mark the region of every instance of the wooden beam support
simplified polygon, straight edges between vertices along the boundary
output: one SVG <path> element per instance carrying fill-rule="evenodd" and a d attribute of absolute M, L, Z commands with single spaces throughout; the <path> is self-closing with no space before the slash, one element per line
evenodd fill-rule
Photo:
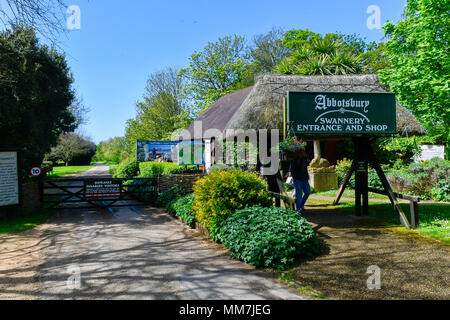
<path fill-rule="evenodd" d="M 391 188 L 387 179 L 371 147 L 370 146 L 369 151 L 370 160 L 373 167 L 376 171 L 385 190 L 390 200 L 396 211 L 399 215 L 400 220 L 402 224 L 405 228 L 411 229 L 411 226 L 403 210 L 398 202 L 392 189 Z"/>
<path fill-rule="evenodd" d="M 346 175 L 346 176 L 343 182 L 333 203 L 333 205 L 338 205 L 345 189 L 347 186 L 354 172 L 355 168 L 355 162 L 353 161 L 351 166 L 349 170 Z"/>

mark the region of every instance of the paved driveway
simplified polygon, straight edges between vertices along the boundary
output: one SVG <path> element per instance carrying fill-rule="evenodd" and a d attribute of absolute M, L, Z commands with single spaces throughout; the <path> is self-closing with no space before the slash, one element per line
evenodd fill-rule
<path fill-rule="evenodd" d="M 305 299 L 293 289 L 287 287 L 269 275 L 228 257 L 228 253 L 219 246 L 203 238 L 183 224 L 167 215 L 163 209 L 149 208 L 119 208 L 108 210 L 61 210 L 47 223 L 33 233 L 40 232 L 39 252 L 34 260 L 39 262 L 36 266 L 31 287 L 27 287 L 26 297 L 41 299 Z M 100 175 L 105 172 L 105 168 L 96 167 L 84 175 Z M 6 274 L 13 279 L 16 265 L 11 264 Z M 14 254 L 7 258 L 14 259 Z"/>

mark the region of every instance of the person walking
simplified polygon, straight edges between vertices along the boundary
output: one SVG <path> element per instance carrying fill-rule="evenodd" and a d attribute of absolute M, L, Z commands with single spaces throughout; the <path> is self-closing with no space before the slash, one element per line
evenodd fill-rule
<path fill-rule="evenodd" d="M 301 150 L 300 152 L 290 163 L 289 171 L 290 175 L 293 179 L 296 197 L 296 209 L 300 214 L 305 212 L 304 206 L 309 197 L 311 192 L 309 182 L 309 177 L 308 170 L 309 160 L 307 155 L 305 151 Z"/>

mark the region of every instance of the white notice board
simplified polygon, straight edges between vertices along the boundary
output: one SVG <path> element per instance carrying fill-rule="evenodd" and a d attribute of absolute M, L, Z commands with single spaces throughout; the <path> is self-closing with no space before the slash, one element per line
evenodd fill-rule
<path fill-rule="evenodd" d="M 18 159 L 17 152 L 0 152 L 0 207 L 18 205 L 19 203 L 19 192 L 18 169 Z"/>
<path fill-rule="evenodd" d="M 445 145 L 444 145 L 423 144 L 422 146 L 421 144 L 421 154 L 415 158 L 415 161 L 426 161 L 436 157 L 438 158 L 445 159 Z"/>

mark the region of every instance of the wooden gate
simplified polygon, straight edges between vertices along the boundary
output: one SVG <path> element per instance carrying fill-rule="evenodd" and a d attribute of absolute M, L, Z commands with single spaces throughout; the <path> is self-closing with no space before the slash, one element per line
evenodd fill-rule
<path fill-rule="evenodd" d="M 157 197 L 157 180 L 153 178 L 141 178 L 129 179 L 97 178 L 52 179 L 45 179 L 41 181 L 41 202 L 49 205 L 50 208 L 67 209 L 82 209 L 103 208 L 118 207 L 139 206 L 146 205 L 155 201 Z"/>

